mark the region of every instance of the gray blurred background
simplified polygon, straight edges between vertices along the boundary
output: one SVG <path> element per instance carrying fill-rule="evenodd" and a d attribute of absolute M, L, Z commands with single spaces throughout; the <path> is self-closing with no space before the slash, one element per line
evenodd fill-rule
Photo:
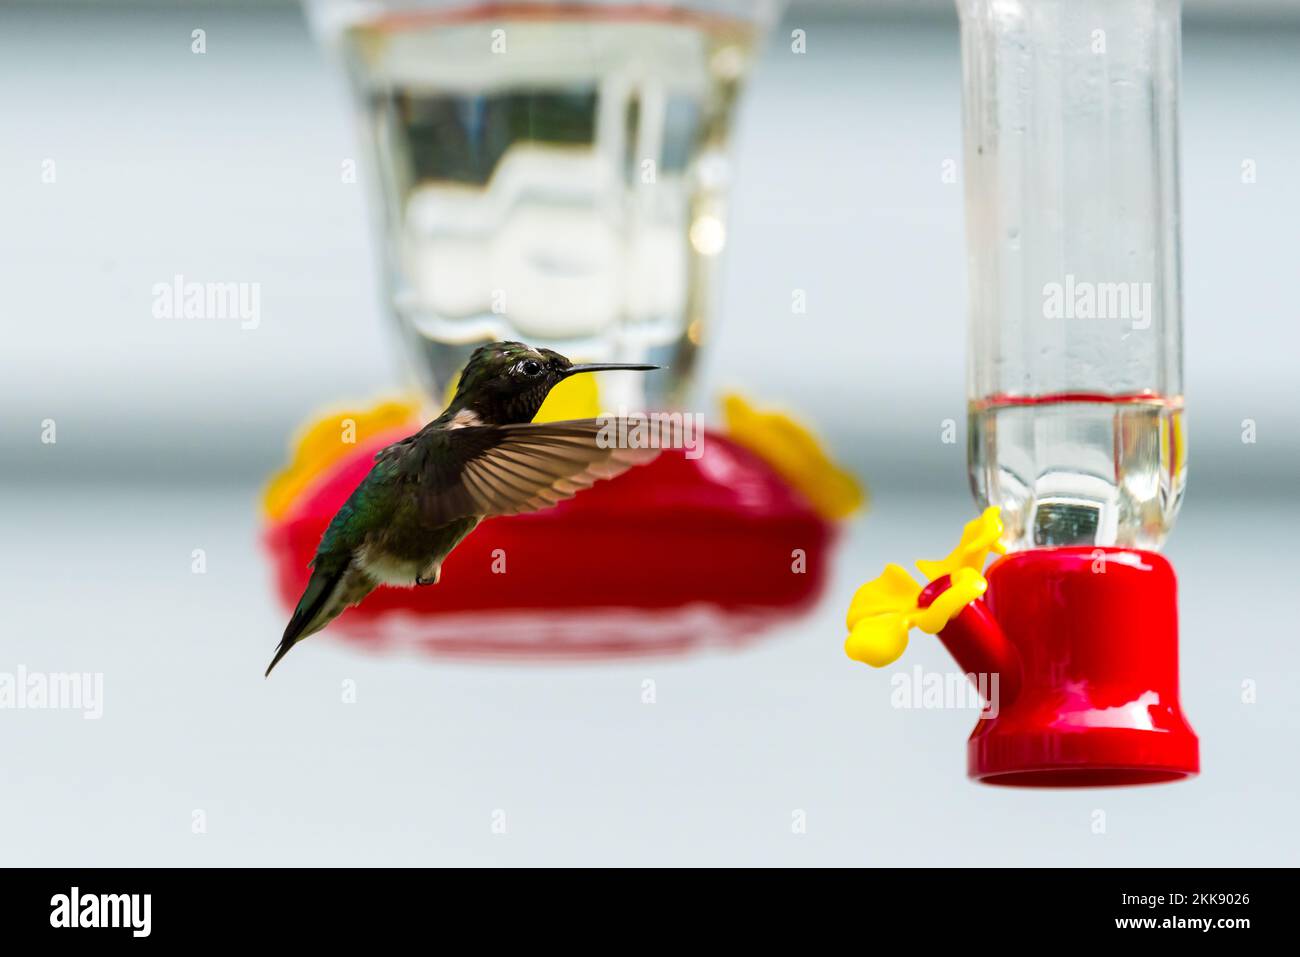
<path fill-rule="evenodd" d="M 941 181 L 944 160 L 960 161 L 959 43 L 950 3 L 900 2 L 796 3 L 773 34 L 742 106 L 720 313 L 710 333 L 701 397 L 733 385 L 804 416 L 873 490 L 873 510 L 853 524 L 821 609 L 746 651 L 575 667 L 442 664 L 406 656 L 371 657 L 324 636 L 266 683 L 260 673 L 284 623 L 258 542 L 258 493 L 296 425 L 324 404 L 393 392 L 406 374 L 383 316 L 363 185 L 340 183 L 339 162 L 357 155 L 345 87 L 292 3 L 8 3 L 0 13 L 0 383 L 0 478 L 7 543 L 0 561 L 0 667 L 104 672 L 104 718 L 92 723 L 73 713 L 0 711 L 0 864 L 472 863 L 1300 864 L 1297 822 L 1300 653 L 1291 630 L 1300 422 L 1294 358 L 1300 335 L 1294 264 L 1300 201 L 1300 2 L 1187 2 L 1182 130 L 1187 404 L 1191 447 L 1189 493 L 1168 549 L 1182 581 L 1184 707 L 1202 739 L 1204 775 L 1191 783 L 1131 791 L 1021 792 L 978 788 L 962 776 L 971 712 L 891 709 L 888 676 L 844 659 L 842 614 L 853 589 L 883 564 L 945 550 L 971 512 L 963 445 L 940 442 L 943 419 L 964 423 L 965 299 L 962 186 Z M 154 320 L 151 288 L 175 275 L 261 283 L 262 324 Z M 896 669 L 949 667 L 935 643 L 918 637 Z M 789 31 L 807 30 L 807 55 L 789 54 Z M 190 54 L 190 30 L 207 30 L 207 55 Z M 207 550 L 209 573 L 190 574 L 192 549 Z M 807 315 L 790 316 L 794 288 L 807 290 Z M 640 704 L 643 679 L 657 681 L 658 704 Z M 39 441 L 44 419 L 56 420 L 58 444 Z M 342 681 L 356 681 L 357 703 L 340 704 Z M 1258 182 L 1242 184 L 1242 161 L 1256 161 Z M 1242 443 L 1244 419 L 1257 423 L 1258 442 Z M 794 812 L 807 812 L 807 834 L 791 833 Z M 47 159 L 57 163 L 57 183 L 40 181 Z M 491 832 L 494 812 L 504 810 L 508 833 Z"/>

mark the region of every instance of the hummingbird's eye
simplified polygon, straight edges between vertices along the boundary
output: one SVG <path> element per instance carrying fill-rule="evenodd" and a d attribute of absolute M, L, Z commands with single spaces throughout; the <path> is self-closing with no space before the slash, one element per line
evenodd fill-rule
<path fill-rule="evenodd" d="M 528 376 L 536 376 L 542 371 L 542 367 L 540 363 L 534 360 L 526 360 L 521 365 L 521 371 Z"/>

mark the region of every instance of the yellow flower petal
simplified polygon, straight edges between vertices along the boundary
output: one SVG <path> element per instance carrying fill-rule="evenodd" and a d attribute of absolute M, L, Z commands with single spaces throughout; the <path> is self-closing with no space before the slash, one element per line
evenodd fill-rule
<path fill-rule="evenodd" d="M 987 582 L 981 573 L 989 551 L 1005 552 L 999 540 L 1003 530 L 998 507 L 990 507 L 978 518 L 966 524 L 957 547 L 942 561 L 917 561 L 917 567 L 932 581 L 947 575 L 950 579 L 949 587 L 924 610 L 917 606 L 922 589 L 902 567 L 889 563 L 878 578 L 866 583 L 855 593 L 847 615 L 847 625 L 851 632 L 844 649 L 850 657 L 880 667 L 897 659 L 905 648 L 909 627 L 916 627 L 930 634 L 938 634 L 968 605 L 987 591 Z"/>
<path fill-rule="evenodd" d="M 909 622 L 906 616 L 897 614 L 883 614 L 862 619 L 852 630 L 845 643 L 845 652 L 851 658 L 877 668 L 883 667 L 897 660 L 903 653 L 908 643 Z"/>
<path fill-rule="evenodd" d="M 911 616 L 912 624 L 930 634 L 938 634 L 958 614 L 969 604 L 984 593 L 987 587 L 987 581 L 978 571 L 968 568 L 962 568 L 952 573 L 950 587 L 940 594 L 930 606 Z"/>
<path fill-rule="evenodd" d="M 981 571 L 989 552 L 1005 553 L 1005 548 L 1000 541 L 1003 530 L 999 508 L 990 505 L 979 517 L 965 524 L 959 544 L 943 559 L 938 561 L 918 560 L 915 566 L 931 581 L 953 573 L 962 567 Z"/>
<path fill-rule="evenodd" d="M 881 575 L 861 586 L 854 595 L 846 619 L 847 626 L 851 631 L 863 618 L 886 613 L 903 613 L 915 610 L 921 588 L 906 570 L 893 563 L 886 565 Z"/>
<path fill-rule="evenodd" d="M 263 494 L 263 512 L 268 519 L 277 520 L 287 513 L 294 502 L 320 473 L 374 436 L 408 425 L 414 432 L 419 426 L 420 399 L 412 396 L 380 402 L 370 407 L 322 414 L 300 428 L 295 438 L 292 458 L 288 465 L 270 478 Z"/>
<path fill-rule="evenodd" d="M 853 475 L 837 466 L 827 455 L 812 432 L 790 417 L 781 413 L 759 411 L 735 393 L 722 397 L 727 436 L 764 459 L 788 482 L 800 492 L 820 515 L 829 520 L 846 518 L 863 505 L 866 497 L 863 487 Z"/>

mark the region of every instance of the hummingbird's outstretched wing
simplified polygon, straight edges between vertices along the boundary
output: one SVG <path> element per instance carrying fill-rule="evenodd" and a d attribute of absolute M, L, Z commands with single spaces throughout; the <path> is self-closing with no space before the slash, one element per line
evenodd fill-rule
<path fill-rule="evenodd" d="M 481 518 L 535 511 L 570 497 L 602 478 L 611 478 L 658 455 L 657 448 L 617 448 L 609 439 L 630 433 L 617 427 L 617 419 L 446 428 L 435 423 L 377 453 L 372 471 L 341 508 L 326 531 L 313 561 L 313 573 L 269 667 L 267 675 L 296 643 L 324 627 L 350 605 L 360 602 L 380 582 L 357 557 L 372 547 L 403 557 L 411 552 L 431 556 L 434 579 L 443 558 Z"/>
<path fill-rule="evenodd" d="M 435 525 L 472 515 L 487 517 L 515 514 L 546 508 L 591 486 L 598 479 L 611 478 L 658 456 L 657 448 L 617 448 L 608 440 L 620 434 L 610 419 L 470 427 L 424 431 L 379 452 L 376 467 L 390 470 L 419 497 L 421 520 Z"/>

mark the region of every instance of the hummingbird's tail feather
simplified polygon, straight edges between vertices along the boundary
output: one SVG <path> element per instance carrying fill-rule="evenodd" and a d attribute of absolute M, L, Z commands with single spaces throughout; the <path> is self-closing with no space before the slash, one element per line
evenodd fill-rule
<path fill-rule="evenodd" d="M 287 626 L 274 656 L 264 673 L 266 677 L 295 644 L 321 630 L 348 607 L 362 600 L 377 585 L 370 577 L 346 561 L 332 563 L 318 562 Z"/>

